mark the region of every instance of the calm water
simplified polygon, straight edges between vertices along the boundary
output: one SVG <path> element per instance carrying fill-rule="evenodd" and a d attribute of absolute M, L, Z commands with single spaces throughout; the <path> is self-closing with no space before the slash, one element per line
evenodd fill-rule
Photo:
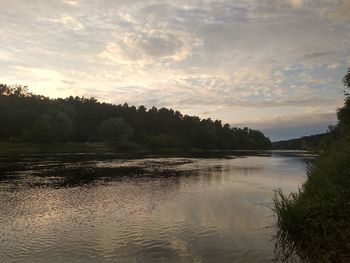
<path fill-rule="evenodd" d="M 232 156 L 209 158 L 159 158 L 117 159 L 113 156 L 96 157 L 92 156 L 75 156 L 74 158 L 65 156 L 37 157 L 25 157 L 16 160 L 0 159 L 0 262 L 270 262 L 273 258 L 274 241 L 270 241 L 274 230 L 266 227 L 273 223 L 272 211 L 265 205 L 270 203 L 273 196 L 273 189 L 279 187 L 286 191 L 294 191 L 306 178 L 305 171 L 306 163 L 300 158 L 292 156 L 276 154 L 259 154 L 247 156 Z"/>

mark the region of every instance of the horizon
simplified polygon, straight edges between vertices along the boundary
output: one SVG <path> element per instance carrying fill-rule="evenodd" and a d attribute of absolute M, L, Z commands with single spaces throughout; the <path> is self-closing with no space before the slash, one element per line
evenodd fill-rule
<path fill-rule="evenodd" d="M 0 53 L 1 70 L 0 83 L 26 85 L 31 92 L 52 98 L 72 96 L 94 97 L 100 101 L 116 104 L 143 105 L 148 108 L 172 108 L 184 114 L 198 116 L 203 119 L 217 119 L 234 127 L 247 127 L 260 130 L 273 141 L 291 139 L 326 132 L 329 126 L 337 122 L 336 109 L 344 104 L 343 86 L 341 80 L 350 64 L 350 0 L 323 1 L 291 0 L 262 2 L 257 0 L 231 1 L 218 0 L 196 1 L 181 1 L 176 5 L 169 1 L 114 1 L 70 0 L 52 1 L 32 0 L 0 1 L 0 32 L 3 37 Z"/>
<path fill-rule="evenodd" d="M 71 97 L 76 98 L 74 97 L 79 97 L 81 99 L 96 99 L 98 103 L 109 103 L 109 104 L 117 106 L 126 104 L 130 107 L 134 107 L 138 108 L 142 106 L 148 111 L 149 110 L 153 107 L 155 107 L 156 106 L 148 107 L 143 106 L 145 105 L 138 105 L 128 104 L 127 102 L 118 104 L 108 102 L 99 100 L 94 97 L 74 96 L 61 97 L 57 97 L 43 96 L 46 98 L 51 100 L 62 99 L 68 99 Z M 321 127 L 322 132 L 318 133 L 306 134 L 300 134 L 300 136 L 296 137 L 292 137 L 285 139 L 276 139 L 274 140 L 267 134 L 261 129 L 265 136 L 267 136 L 271 141 L 272 142 L 285 141 L 294 139 L 298 139 L 302 137 L 316 135 L 320 135 L 325 133 L 328 132 L 328 127 L 327 129 L 323 131 L 323 127 Z M 239 129 L 248 128 L 254 130 L 259 130 L 250 127 L 244 124 L 233 125 L 228 123 L 229 124 L 231 128 L 241 128 Z M 156 109 L 159 110 L 162 108 L 165 108 L 169 110 L 178 111 L 184 116 L 187 115 L 196 117 L 196 115 L 192 115 L 184 114 L 180 111 L 176 109 L 172 108 L 160 107 Z M 226 124 L 224 121 L 223 123 L 221 119 L 214 119 L 209 117 L 205 119 L 210 119 L 213 121 L 217 121 L 215 120 L 221 121 L 222 125 Z M 44 95 L 32 93 L 32 95 L 37 96 L 42 96 Z M 15 85 L 13 86 L 18 86 L 28 88 L 27 86 Z M 277 133 L 275 138 L 279 138 L 280 135 Z M 0 83 L 0 85 L 5 85 L 7 84 Z M 204 118 L 199 117 L 203 120 Z M 30 92 L 29 88 L 28 91 Z M 288 129 L 290 128 L 285 128 Z"/>

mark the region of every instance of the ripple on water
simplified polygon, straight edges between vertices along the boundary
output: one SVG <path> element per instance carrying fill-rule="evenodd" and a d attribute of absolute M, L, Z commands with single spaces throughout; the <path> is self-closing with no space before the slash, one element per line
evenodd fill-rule
<path fill-rule="evenodd" d="M 219 159 L 154 158 L 131 160 L 83 160 L 84 165 L 96 165 L 96 169 L 89 169 L 86 174 L 90 180 L 84 180 L 85 172 L 79 172 L 79 181 L 74 183 L 74 176 L 70 173 L 83 165 L 51 159 L 46 162 L 38 163 L 37 159 L 29 159 L 19 165 L 20 169 L 6 172 L 12 176 L 0 181 L 0 200 L 1 204 L 0 225 L 0 262 L 158 262 L 271 262 L 273 247 L 270 231 L 262 228 L 271 224 L 267 207 L 255 205 L 270 201 L 273 194 L 272 189 L 277 185 L 288 190 L 294 190 L 305 178 L 304 164 L 297 158 L 290 156 L 253 156 L 255 157 Z M 118 170 L 121 167 L 138 167 L 138 172 L 144 173 L 135 177 L 129 170 Z M 51 174 L 51 169 L 64 164 L 68 170 L 62 169 Z M 69 175 L 67 179 L 64 175 L 65 170 Z"/>

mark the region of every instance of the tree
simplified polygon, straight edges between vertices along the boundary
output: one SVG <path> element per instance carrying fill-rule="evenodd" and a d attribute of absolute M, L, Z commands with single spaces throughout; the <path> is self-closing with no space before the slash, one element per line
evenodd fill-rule
<path fill-rule="evenodd" d="M 34 123 L 30 130 L 29 131 L 26 136 L 28 136 L 31 141 L 41 143 L 51 143 L 57 141 L 58 139 L 56 131 L 50 119 L 50 116 L 46 115 L 41 115 Z"/>
<path fill-rule="evenodd" d="M 167 135 L 163 134 L 159 134 L 159 135 L 152 136 L 149 140 L 148 144 L 152 149 L 153 150 L 157 150 L 163 148 L 171 147 L 171 137 Z"/>
<path fill-rule="evenodd" d="M 345 92 L 345 96 L 346 94 L 345 100 L 345 104 L 342 108 L 338 110 L 337 114 L 339 122 L 339 128 L 344 132 L 346 132 L 350 130 L 350 96 L 348 92 L 346 90 Z M 343 79 L 343 83 L 347 89 L 350 89 L 350 68 L 349 68 L 346 75 L 345 75 Z"/>
<path fill-rule="evenodd" d="M 34 95 L 28 91 L 28 86 L 16 85 L 11 86 L 3 84 L 0 84 L 0 95 L 11 96 L 24 97 L 28 97 Z"/>
<path fill-rule="evenodd" d="M 350 88 L 350 68 L 348 68 L 348 70 L 346 74 L 343 79 L 343 84 L 348 88 Z M 347 96 L 350 94 L 346 94 Z"/>
<path fill-rule="evenodd" d="M 60 111 L 56 111 L 52 117 L 52 119 L 53 125 L 56 131 L 59 141 L 65 142 L 69 140 L 72 136 L 74 133 L 74 128 L 72 120 L 70 119 L 66 113 Z"/>
<path fill-rule="evenodd" d="M 101 125 L 99 130 L 101 138 L 106 141 L 126 141 L 131 138 L 132 134 L 133 136 L 133 131 L 127 123 L 125 123 L 123 118 L 119 117 L 117 118 L 111 118 L 104 121 Z"/>
<path fill-rule="evenodd" d="M 106 141 L 126 141 L 130 140 L 141 145 L 151 147 L 217 149 L 254 149 L 271 148 L 271 141 L 260 133 L 253 132 L 249 129 L 231 128 L 228 124 L 223 126 L 220 120 L 202 119 L 196 116 L 183 115 L 179 112 L 172 109 L 153 107 L 147 110 L 143 105 L 138 108 L 127 104 L 119 105 L 98 102 L 95 98 L 73 97 L 54 99 L 32 94 L 23 86 L 11 86 L 0 84 L 0 140 L 25 140 L 31 142 L 46 141 L 69 142 Z M 338 115 L 344 114 L 343 109 Z M 150 138 L 154 139 L 150 145 Z"/>

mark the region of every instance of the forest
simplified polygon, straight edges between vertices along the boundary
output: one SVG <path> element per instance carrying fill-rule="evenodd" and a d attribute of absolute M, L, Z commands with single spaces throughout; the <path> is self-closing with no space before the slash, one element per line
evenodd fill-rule
<path fill-rule="evenodd" d="M 202 119 L 196 116 L 188 116 L 172 109 L 152 107 L 148 109 L 142 105 L 138 107 L 130 106 L 126 103 L 122 105 L 117 105 L 101 102 L 94 98 L 74 97 L 52 99 L 41 95 L 31 94 L 26 86 L 0 84 L 0 141 L 11 142 L 22 142 L 43 144 L 62 143 L 95 143 L 102 142 L 115 145 L 118 150 L 139 149 L 148 149 L 152 150 L 167 149 L 190 149 L 217 150 L 252 149 L 271 149 L 272 145 L 270 140 L 260 131 L 247 128 L 240 128 L 232 127 L 228 124 L 222 124 L 220 120 Z"/>
<path fill-rule="evenodd" d="M 320 149 L 324 148 L 325 145 L 329 144 L 332 139 L 331 134 L 330 132 L 326 132 L 328 133 L 316 134 L 317 135 L 303 136 L 304 137 L 294 139 L 278 141 L 272 143 L 274 151 L 275 150 L 298 150 L 317 151 Z M 330 130 L 334 127 L 330 126 Z"/>

